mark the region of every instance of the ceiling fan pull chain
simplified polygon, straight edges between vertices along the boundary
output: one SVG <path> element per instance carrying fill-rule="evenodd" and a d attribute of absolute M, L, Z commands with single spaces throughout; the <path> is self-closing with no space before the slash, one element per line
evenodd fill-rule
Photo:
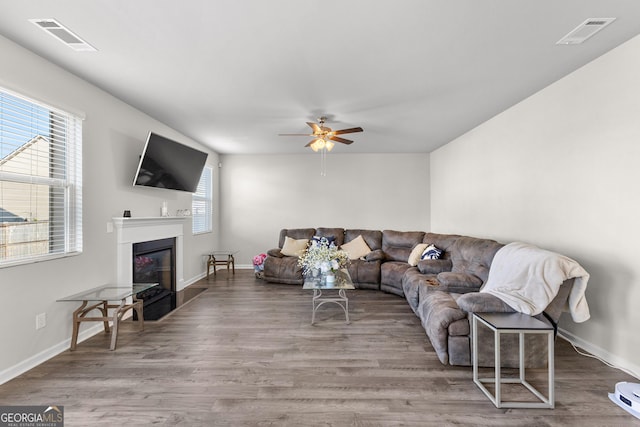
<path fill-rule="evenodd" d="M 320 175 L 322 176 L 326 176 L 326 156 L 327 150 L 323 148 L 321 151 L 321 170 Z"/>

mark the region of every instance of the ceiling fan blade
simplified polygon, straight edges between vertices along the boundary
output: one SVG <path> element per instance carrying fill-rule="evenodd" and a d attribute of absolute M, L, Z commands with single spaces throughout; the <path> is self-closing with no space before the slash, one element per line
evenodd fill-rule
<path fill-rule="evenodd" d="M 333 141 L 339 142 L 345 144 L 349 144 L 354 143 L 352 142 L 354 141 L 350 140 L 335 136 L 330 136 L 329 139 Z"/>
<path fill-rule="evenodd" d="M 354 127 L 356 128 L 351 128 L 333 131 L 334 134 L 337 135 L 349 133 L 362 132 L 363 132 L 363 129 L 360 127 Z"/>
<path fill-rule="evenodd" d="M 313 130 L 314 134 L 321 133 L 322 131 L 322 130 L 318 124 L 311 122 L 306 122 Z"/>
<path fill-rule="evenodd" d="M 314 134 L 278 134 L 278 136 L 314 136 Z"/>
<path fill-rule="evenodd" d="M 311 145 L 312 144 L 317 140 L 315 139 L 309 142 L 309 143 L 304 146 L 306 147 L 310 147 Z"/>

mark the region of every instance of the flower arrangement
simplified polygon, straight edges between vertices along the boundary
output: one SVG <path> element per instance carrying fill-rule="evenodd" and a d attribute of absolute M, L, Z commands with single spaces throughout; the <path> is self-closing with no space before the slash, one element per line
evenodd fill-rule
<path fill-rule="evenodd" d="M 305 275 L 315 270 L 324 274 L 348 267 L 350 261 L 347 253 L 343 250 L 338 249 L 333 242 L 330 242 L 327 238 L 323 237 L 318 240 L 314 239 L 303 255 L 298 259 L 298 265 L 302 268 Z"/>
<path fill-rule="evenodd" d="M 253 257 L 253 265 L 255 270 L 258 271 L 262 271 L 264 268 L 264 262 L 267 257 L 267 255 L 263 253 L 262 253 Z"/>
<path fill-rule="evenodd" d="M 252 260 L 254 268 L 254 271 L 257 278 L 263 278 L 264 262 L 267 257 L 267 255 L 263 253 L 261 253 L 255 256 L 254 256 Z"/>

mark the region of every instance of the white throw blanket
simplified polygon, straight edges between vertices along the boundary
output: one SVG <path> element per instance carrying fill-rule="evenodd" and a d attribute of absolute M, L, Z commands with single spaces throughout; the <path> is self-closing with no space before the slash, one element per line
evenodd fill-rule
<path fill-rule="evenodd" d="M 570 291 L 565 311 L 570 312 L 574 322 L 583 322 L 589 319 L 590 315 L 585 293 L 589 275 L 577 262 L 567 257 L 527 244 L 519 242 L 514 242 L 503 247 L 496 254 L 492 262 L 487 281 L 480 291 L 489 293 L 499 298 L 514 309 L 520 312 L 530 315 L 536 315 L 542 312 L 557 295 L 560 286 L 565 280 L 576 278 Z"/>

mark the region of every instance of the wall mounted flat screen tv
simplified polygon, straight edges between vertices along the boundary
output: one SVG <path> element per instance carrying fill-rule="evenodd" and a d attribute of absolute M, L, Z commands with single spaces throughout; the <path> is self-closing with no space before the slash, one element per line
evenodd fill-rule
<path fill-rule="evenodd" d="M 140 159 L 134 181 L 134 186 L 144 186 L 192 192 L 196 191 L 208 154 L 154 133 L 149 132 L 145 146 Z"/>

